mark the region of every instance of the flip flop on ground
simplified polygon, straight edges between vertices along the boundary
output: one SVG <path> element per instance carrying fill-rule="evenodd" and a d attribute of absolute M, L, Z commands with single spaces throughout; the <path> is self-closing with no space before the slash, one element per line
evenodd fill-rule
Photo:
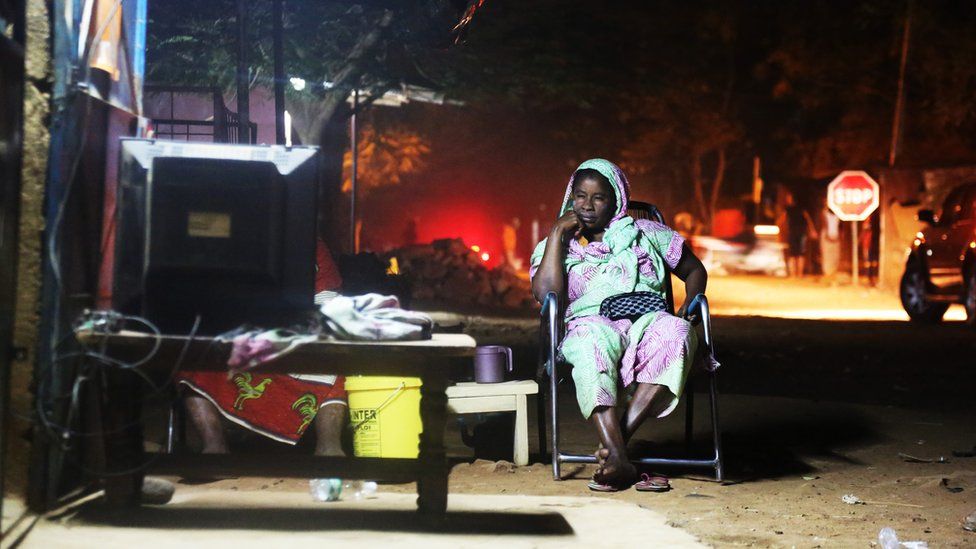
<path fill-rule="evenodd" d="M 641 480 L 634 485 L 637 491 L 652 492 L 666 492 L 672 489 L 668 478 L 661 475 L 649 475 L 646 473 L 641 473 Z"/>
<path fill-rule="evenodd" d="M 620 487 L 609 484 L 600 483 L 594 479 L 589 482 L 587 486 L 591 491 L 598 492 L 616 492 L 627 489 L 625 487 Z"/>

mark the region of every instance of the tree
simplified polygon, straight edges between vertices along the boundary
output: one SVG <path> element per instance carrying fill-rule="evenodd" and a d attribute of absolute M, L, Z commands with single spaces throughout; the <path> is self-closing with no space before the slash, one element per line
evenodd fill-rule
<path fill-rule="evenodd" d="M 284 3 L 285 64 L 287 76 L 305 84 L 288 87 L 287 103 L 294 120 L 295 129 L 303 143 L 321 145 L 324 157 L 324 213 L 337 214 L 342 174 L 342 158 L 347 145 L 345 121 L 352 112 L 347 100 L 354 89 L 367 91 L 361 108 L 367 108 L 372 101 L 403 82 L 424 83 L 425 65 L 435 63 L 452 41 L 452 33 L 466 9 L 468 17 L 473 13 L 465 0 L 419 0 L 411 3 L 394 0 L 362 0 L 351 2 L 288 1 Z M 216 83 L 228 90 L 233 89 L 236 60 L 236 3 L 231 0 L 204 1 L 171 0 L 150 3 L 147 81 L 195 85 Z M 270 0 L 247 2 L 251 43 L 248 48 L 251 84 L 272 87 L 272 4 Z M 338 221 L 333 229 L 338 230 L 345 225 Z M 337 219 L 339 215 L 326 215 L 327 219 Z"/>
<path fill-rule="evenodd" d="M 364 194 L 384 186 L 400 184 L 404 176 L 420 171 L 425 166 L 425 158 L 430 152 L 429 143 L 421 136 L 412 130 L 402 127 L 387 128 L 379 132 L 374 125 L 366 125 L 359 133 L 359 140 L 357 185 L 361 188 Z M 347 193 L 351 191 L 352 151 L 346 151 L 343 160 L 343 178 L 342 191 Z"/>
<path fill-rule="evenodd" d="M 643 174 L 673 163 L 671 184 L 684 180 L 691 183 L 697 214 L 705 225 L 710 225 L 722 194 L 731 149 L 741 142 L 744 133 L 739 120 L 734 94 L 736 79 L 736 14 L 727 8 L 697 7 L 690 11 L 674 10 L 669 18 L 653 16 L 641 23 L 650 27 L 646 40 L 638 48 L 653 54 L 641 56 L 642 65 L 654 70 L 654 80 L 644 93 L 625 100 L 627 118 L 638 130 L 621 151 L 622 160 L 632 173 Z"/>

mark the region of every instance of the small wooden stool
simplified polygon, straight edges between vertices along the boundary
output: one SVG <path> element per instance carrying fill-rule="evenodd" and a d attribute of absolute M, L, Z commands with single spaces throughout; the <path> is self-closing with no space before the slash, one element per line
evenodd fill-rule
<path fill-rule="evenodd" d="M 498 383 L 481 384 L 473 382 L 462 382 L 447 388 L 448 408 L 449 413 L 459 414 L 510 411 L 515 411 L 514 448 L 514 465 L 523 466 L 528 464 L 527 394 L 537 394 L 538 390 L 537 382 L 530 380 L 521 380 Z"/>

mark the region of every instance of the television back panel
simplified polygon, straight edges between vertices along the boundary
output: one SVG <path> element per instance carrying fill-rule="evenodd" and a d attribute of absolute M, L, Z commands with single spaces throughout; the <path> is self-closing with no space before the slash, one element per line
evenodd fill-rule
<path fill-rule="evenodd" d="M 169 333 L 189 332 L 197 314 L 202 318 L 199 333 L 218 333 L 244 324 L 272 327 L 299 321 L 313 306 L 318 167 L 317 149 L 308 147 L 277 147 L 123 139 L 120 171 L 113 306 L 124 313 L 143 315 Z"/>

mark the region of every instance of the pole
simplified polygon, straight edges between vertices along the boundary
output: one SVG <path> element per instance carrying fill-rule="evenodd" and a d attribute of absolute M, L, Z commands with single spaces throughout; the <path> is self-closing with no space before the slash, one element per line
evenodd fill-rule
<path fill-rule="evenodd" d="M 914 8 L 914 0 L 907 0 L 900 55 L 899 74 L 889 150 L 888 167 L 894 167 L 898 154 L 904 120 L 905 88 L 907 65 L 907 58 L 909 49 Z M 886 273 L 886 251 L 887 194 L 884 190 L 886 186 L 886 177 L 881 177 L 879 182 L 881 186 L 881 197 L 878 225 L 879 236 L 877 284 L 883 285 Z"/>
<path fill-rule="evenodd" d="M 250 143 L 249 128 L 249 76 L 247 56 L 247 0 L 237 0 L 237 70 L 236 79 L 237 89 L 238 143 Z"/>
<path fill-rule="evenodd" d="M 352 114 L 350 118 L 351 162 L 350 216 L 350 250 L 354 253 L 358 253 L 356 242 L 356 210 L 358 154 L 357 141 L 357 123 L 358 99 L 358 89 L 353 90 L 353 107 Z"/>
<path fill-rule="evenodd" d="M 761 161 L 758 155 L 754 156 L 753 169 L 753 201 L 755 206 L 753 224 L 755 225 L 760 224 L 761 205 L 763 185 L 763 182 L 761 178 Z"/>
<path fill-rule="evenodd" d="M 888 164 L 892 168 L 896 162 L 901 136 L 901 130 L 904 123 L 905 81 L 907 62 L 907 57 L 909 49 L 914 0 L 908 0 L 907 5 L 902 40 L 896 100 L 891 133 Z"/>
<path fill-rule="evenodd" d="M 273 46 L 274 68 L 274 95 L 276 130 L 276 143 L 280 145 L 286 143 L 286 137 L 284 123 L 285 101 L 285 75 L 283 53 L 283 0 L 273 0 Z"/>
<path fill-rule="evenodd" d="M 851 224 L 852 246 L 852 282 L 855 287 L 859 286 L 859 268 L 858 261 L 859 257 L 858 252 L 858 221 L 852 221 Z"/>

